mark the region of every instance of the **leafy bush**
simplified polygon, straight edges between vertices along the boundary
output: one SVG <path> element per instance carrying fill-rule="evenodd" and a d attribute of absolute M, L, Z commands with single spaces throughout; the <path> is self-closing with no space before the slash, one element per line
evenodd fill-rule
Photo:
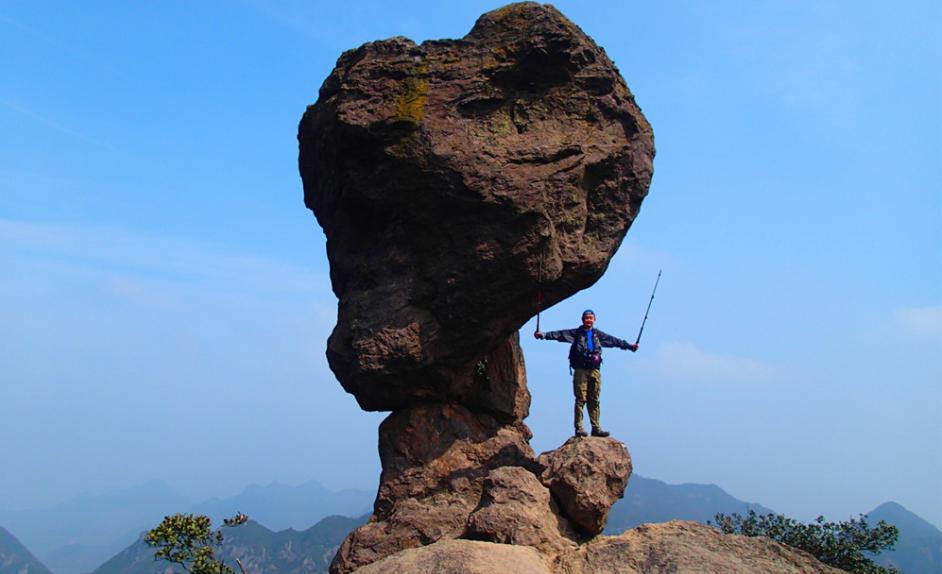
<path fill-rule="evenodd" d="M 717 514 L 714 519 L 718 528 L 726 534 L 738 534 L 748 536 L 763 536 L 810 553 L 823 563 L 850 572 L 864 574 L 901 574 L 898 569 L 881 567 L 865 556 L 864 552 L 878 554 L 883 550 L 892 550 L 898 536 L 898 528 L 881 521 L 872 529 L 867 523 L 865 515 L 843 522 L 827 522 L 820 515 L 813 524 L 805 524 L 781 515 L 769 514 L 761 516 L 750 510 L 746 517 L 735 513 L 731 515 Z"/>
<path fill-rule="evenodd" d="M 176 514 L 164 518 L 161 524 L 147 533 L 144 541 L 149 545 L 156 548 L 155 560 L 163 559 L 179 565 L 186 571 L 192 574 L 235 574 L 234 570 L 215 556 L 215 549 L 223 544 L 224 537 L 220 529 L 213 532 L 210 518 L 202 515 L 184 514 Z M 248 520 L 246 515 L 239 513 L 234 517 L 223 520 L 226 527 L 238 526 Z M 244 570 L 240 562 L 235 560 L 243 574 Z"/>

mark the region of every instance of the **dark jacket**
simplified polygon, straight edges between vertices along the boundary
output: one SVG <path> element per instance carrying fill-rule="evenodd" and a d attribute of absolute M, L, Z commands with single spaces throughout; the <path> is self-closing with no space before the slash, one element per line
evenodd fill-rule
<path fill-rule="evenodd" d="M 575 368 L 589 368 L 586 362 L 588 353 L 586 331 L 582 326 L 573 329 L 554 331 L 543 333 L 544 339 L 561 341 L 571 343 L 569 355 L 570 367 Z M 612 347 L 624 349 L 628 349 L 630 345 L 627 341 L 614 337 L 594 328 L 593 335 L 594 351 L 601 354 L 603 347 Z"/>

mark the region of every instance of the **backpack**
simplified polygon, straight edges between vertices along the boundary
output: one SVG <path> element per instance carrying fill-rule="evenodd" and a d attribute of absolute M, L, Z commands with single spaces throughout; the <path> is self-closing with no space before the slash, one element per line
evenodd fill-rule
<path fill-rule="evenodd" d="M 578 368 L 599 369 L 602 363 L 601 348 L 601 344 L 597 332 L 593 330 L 594 351 L 589 352 L 587 343 L 584 337 L 578 340 L 572 344 L 569 355 L 570 369 Z"/>

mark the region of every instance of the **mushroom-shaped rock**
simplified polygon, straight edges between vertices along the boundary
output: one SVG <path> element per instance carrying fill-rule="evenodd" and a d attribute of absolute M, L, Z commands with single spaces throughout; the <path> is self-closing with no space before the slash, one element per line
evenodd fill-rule
<path fill-rule="evenodd" d="M 404 37 L 372 42 L 344 53 L 299 124 L 300 164 L 305 200 L 325 232 L 332 287 L 339 300 L 337 324 L 328 342 L 328 363 L 345 389 L 367 410 L 395 410 L 417 400 L 454 400 L 473 405 L 478 396 L 480 365 L 534 314 L 534 299 L 541 276 L 544 305 L 551 305 L 596 282 L 601 276 L 637 214 L 652 178 L 654 149 L 652 131 L 615 66 L 600 47 L 553 7 L 525 1 L 484 14 L 464 39 L 428 41 L 418 45 Z"/>
<path fill-rule="evenodd" d="M 631 458 L 624 444 L 612 438 L 577 438 L 573 437 L 556 450 L 541 454 L 538 460 L 544 469 L 540 479 L 550 490 L 558 502 L 564 516 L 583 533 L 592 536 L 602 533 L 612 505 L 623 496 L 632 470 Z"/>

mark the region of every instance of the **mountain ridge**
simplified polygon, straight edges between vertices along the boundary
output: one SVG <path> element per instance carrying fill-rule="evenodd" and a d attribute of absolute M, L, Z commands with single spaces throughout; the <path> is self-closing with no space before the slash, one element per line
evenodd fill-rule
<path fill-rule="evenodd" d="M 729 514 L 735 512 L 743 514 L 751 510 L 761 514 L 774 512 L 760 504 L 745 502 L 737 499 L 715 484 L 702 484 L 692 483 L 672 484 L 634 474 L 631 478 L 624 497 L 613 505 L 604 534 L 616 534 L 644 523 L 658 523 L 673 520 L 690 520 L 705 523 L 713 519 L 716 513 L 720 512 Z"/>
<path fill-rule="evenodd" d="M 52 574 L 52 572 L 29 551 L 12 533 L 0 525 L 0 574 Z"/>

